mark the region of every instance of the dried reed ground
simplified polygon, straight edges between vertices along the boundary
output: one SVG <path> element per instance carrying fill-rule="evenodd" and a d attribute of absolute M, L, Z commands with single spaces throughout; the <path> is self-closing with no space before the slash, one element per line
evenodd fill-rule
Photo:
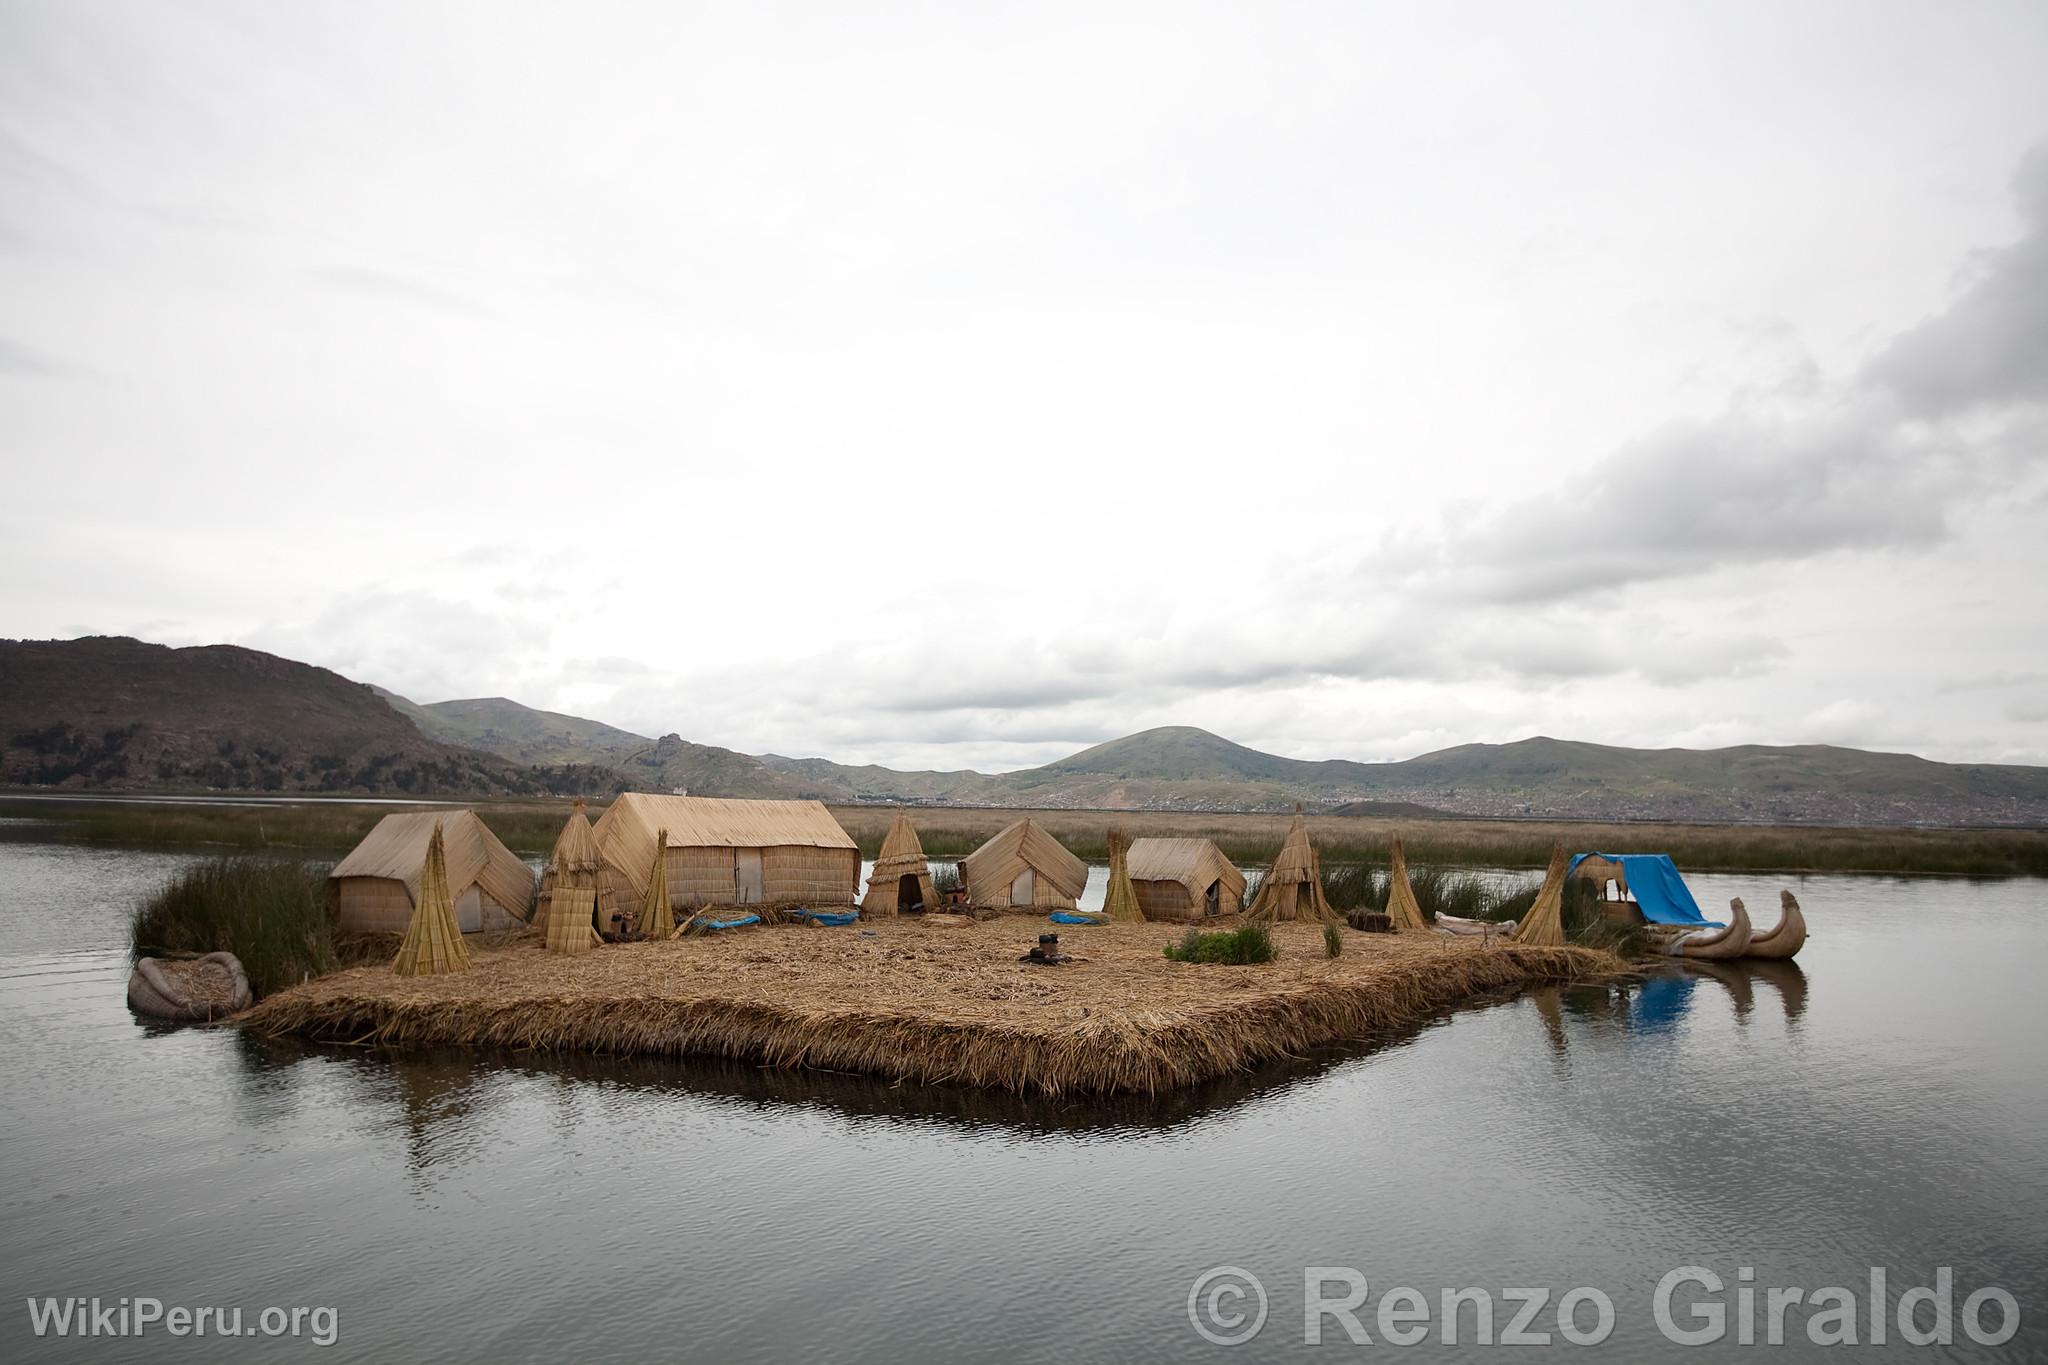
<path fill-rule="evenodd" d="M 581 957 L 548 954 L 534 934 L 476 951 L 472 970 L 447 976 L 398 978 L 385 965 L 345 970 L 287 989 L 241 1017 L 253 1029 L 361 1042 L 499 1046 L 608 1053 L 715 1056 L 771 1065 L 873 1073 L 894 1078 L 1048 1093 L 1167 1090 L 1342 1040 L 1371 1037 L 1489 992 L 1618 971 L 1617 959 L 1585 948 L 1513 948 L 1420 936 L 1347 933 L 1343 956 L 1326 958 L 1320 925 L 1274 925 L 1282 956 L 1270 966 L 1234 967 L 1173 963 L 1162 952 L 1186 927 L 1145 923 L 1062 930 L 1062 943 L 1082 961 L 1055 969 L 1018 962 L 1045 921 L 1016 916 L 947 928 L 908 917 L 859 928 L 760 927 L 667 942 L 608 946 Z"/>

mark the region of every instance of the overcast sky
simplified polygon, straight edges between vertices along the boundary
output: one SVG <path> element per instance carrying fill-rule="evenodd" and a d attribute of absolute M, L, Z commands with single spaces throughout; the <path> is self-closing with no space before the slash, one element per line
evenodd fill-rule
<path fill-rule="evenodd" d="M 128 633 L 172 643 L 232 641 L 319 663 L 425 701 L 490 694 L 734 748 L 918 767 L 1019 767 L 1146 726 L 1184 722 L 1289 756 L 1379 759 L 1540 733 L 1642 746 L 1828 741 L 1965 760 L 2048 761 L 2048 8 L 2020 3 L 1440 4 L 181 4 L 0 1 L 0 636 Z"/>

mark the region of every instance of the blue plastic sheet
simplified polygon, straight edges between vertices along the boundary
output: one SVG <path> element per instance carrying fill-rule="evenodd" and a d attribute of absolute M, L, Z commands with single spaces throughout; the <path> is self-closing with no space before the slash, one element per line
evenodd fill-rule
<path fill-rule="evenodd" d="M 1666 855 L 1637 854 L 1581 853 L 1572 858 L 1567 875 L 1573 875 L 1586 857 L 1597 856 L 1622 865 L 1628 889 L 1646 920 L 1653 923 L 1701 928 L 1719 926 L 1719 922 L 1706 920 L 1670 857 Z"/>

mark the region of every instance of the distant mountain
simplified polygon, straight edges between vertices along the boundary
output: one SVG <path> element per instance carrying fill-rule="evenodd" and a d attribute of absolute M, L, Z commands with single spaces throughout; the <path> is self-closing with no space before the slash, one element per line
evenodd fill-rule
<path fill-rule="evenodd" d="M 67 641 L 0 641 L 0 784 L 134 789 L 148 787 L 289 791 L 521 794 L 578 789 L 590 774 L 524 767 L 429 738 L 367 687 L 327 670 L 230 645 L 176 649 L 123 637 L 92 637 Z"/>
<path fill-rule="evenodd" d="M 818 790 L 817 784 L 774 771 L 760 759 L 718 747 L 692 743 L 672 734 L 654 739 L 591 720 L 531 708 L 505 698 L 470 699 L 420 704 L 379 687 L 376 693 L 413 722 L 422 733 L 443 743 L 462 745 L 522 764 L 583 764 L 615 774 L 611 788 L 661 791 L 683 790 L 696 795 L 778 798 L 827 797 L 845 799 L 838 790 Z"/>
<path fill-rule="evenodd" d="M 311 666 L 232 646 L 174 649 L 114 637 L 55 642 L 0 641 L 0 784 L 456 794 L 670 790 L 722 796 L 1157 810 L 1284 810 L 1298 802 L 1336 813 L 1805 823 L 2048 825 L 2048 767 L 1942 764 L 1913 756 L 1822 746 L 1641 750 L 1539 737 L 1508 744 L 1460 745 L 1395 763 L 1293 759 L 1248 748 L 1196 727 L 1160 727 L 1099 744 L 1042 767 L 1007 773 L 919 772 L 741 752 L 667 735 L 657 738 L 495 697 L 421 704 Z"/>

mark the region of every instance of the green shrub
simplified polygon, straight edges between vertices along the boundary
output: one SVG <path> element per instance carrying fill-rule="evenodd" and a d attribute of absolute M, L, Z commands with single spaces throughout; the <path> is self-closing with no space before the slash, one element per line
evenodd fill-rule
<path fill-rule="evenodd" d="M 326 868 L 304 863 L 230 854 L 186 867 L 137 907 L 131 925 L 131 956 L 227 951 L 240 959 L 258 998 L 334 968 L 337 961 L 325 897 Z"/>
<path fill-rule="evenodd" d="M 1235 930 L 1206 932 L 1190 928 L 1179 944 L 1170 944 L 1164 950 L 1166 956 L 1174 961 L 1231 965 L 1254 965 L 1272 962 L 1279 953 L 1268 928 L 1263 923 L 1249 923 Z"/>

